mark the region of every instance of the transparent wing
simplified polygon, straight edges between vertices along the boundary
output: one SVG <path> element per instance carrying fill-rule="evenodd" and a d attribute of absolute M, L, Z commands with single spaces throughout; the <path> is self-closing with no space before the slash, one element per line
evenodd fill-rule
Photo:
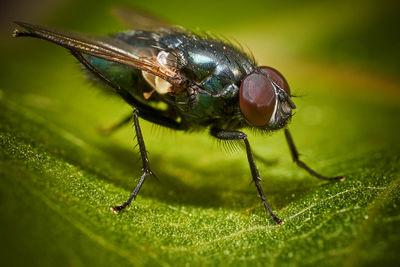
<path fill-rule="evenodd" d="M 145 11 L 131 8 L 119 6 L 112 8 L 112 12 L 115 17 L 122 23 L 128 27 L 132 29 L 139 30 L 147 30 L 151 31 L 153 30 L 157 30 L 161 28 L 168 28 L 173 27 L 169 23 L 161 19 L 155 17 Z"/>
<path fill-rule="evenodd" d="M 22 22 L 14 22 L 26 31 L 20 31 L 16 30 L 14 33 L 15 36 L 31 36 L 47 40 L 71 50 L 90 55 L 136 68 L 157 76 L 169 82 L 170 84 L 178 86 L 182 83 L 182 78 L 176 71 L 177 59 L 173 54 L 162 50 L 162 48 L 157 47 L 156 43 L 147 47 L 136 47 L 128 43 L 116 38 L 106 36 L 102 37 L 68 32 L 43 26 L 29 24 Z"/>

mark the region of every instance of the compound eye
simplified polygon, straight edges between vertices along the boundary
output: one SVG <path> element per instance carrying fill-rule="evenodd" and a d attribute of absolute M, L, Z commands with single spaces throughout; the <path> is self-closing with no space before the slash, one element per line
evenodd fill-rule
<path fill-rule="evenodd" d="M 267 77 L 260 73 L 251 73 L 244 77 L 241 84 L 239 98 L 239 102 L 241 111 L 245 117 L 249 122 L 255 126 L 263 126 L 267 125 L 274 111 L 275 107 L 275 103 L 276 97 L 274 87 L 273 85 Z"/>
<path fill-rule="evenodd" d="M 269 77 L 280 87 L 290 96 L 290 89 L 288 84 L 286 80 L 281 73 L 277 70 L 271 67 L 265 66 L 261 66 L 263 67 L 258 67 L 262 70 L 268 73 Z"/>

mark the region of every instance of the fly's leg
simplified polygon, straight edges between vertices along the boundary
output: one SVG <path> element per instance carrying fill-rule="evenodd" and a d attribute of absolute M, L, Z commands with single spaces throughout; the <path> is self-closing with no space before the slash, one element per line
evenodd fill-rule
<path fill-rule="evenodd" d="M 118 121 L 118 122 L 108 126 L 102 126 L 98 127 L 99 132 L 102 134 L 107 136 L 113 133 L 119 129 L 123 126 L 127 124 L 131 121 L 132 117 L 132 115 L 129 115 L 125 117 L 120 121 Z"/>
<path fill-rule="evenodd" d="M 284 224 L 272 211 L 269 206 L 267 202 L 260 183 L 261 179 L 257 168 L 255 164 L 253 156 L 247 136 L 245 133 L 238 131 L 231 131 L 211 129 L 211 134 L 215 137 L 222 140 L 243 140 L 244 144 L 245 144 L 248 161 L 250 168 L 252 176 L 254 182 L 257 190 L 266 210 L 278 225 Z"/>
<path fill-rule="evenodd" d="M 176 121 L 176 119 L 165 114 L 163 112 L 141 102 L 136 99 L 126 90 L 118 85 L 113 83 L 109 78 L 104 75 L 87 61 L 81 53 L 73 50 L 71 50 L 71 54 L 75 56 L 87 69 L 93 72 L 93 74 L 97 76 L 114 89 L 115 92 L 123 99 L 134 108 L 133 117 L 135 129 L 141 155 L 143 167 L 142 168 L 143 173 L 138 184 L 128 199 L 120 206 L 113 207 L 111 208 L 113 212 L 117 213 L 127 207 L 138 194 L 145 180 L 148 175 L 154 175 L 150 169 L 146 150 L 138 120 L 139 116 L 144 119 L 158 125 L 177 130 L 186 130 L 188 126 Z"/>
<path fill-rule="evenodd" d="M 152 122 L 160 125 L 169 128 L 177 130 L 181 130 L 183 129 L 181 124 L 176 123 L 176 118 L 171 115 L 167 112 L 162 110 L 143 110 L 139 108 L 140 112 L 140 117 Z M 131 113 L 129 115 L 123 118 L 119 121 L 115 123 L 108 126 L 102 126 L 98 127 L 99 132 L 104 135 L 107 136 L 113 133 L 130 122 L 132 118 Z"/>
<path fill-rule="evenodd" d="M 114 207 L 111 208 L 113 212 L 117 213 L 122 210 L 129 206 L 133 199 L 135 199 L 139 192 L 145 180 L 148 175 L 153 175 L 152 171 L 150 169 L 149 162 L 142 134 L 140 127 L 138 117 L 139 119 L 139 112 L 136 108 L 133 112 L 133 117 L 135 130 L 141 156 L 143 166 L 142 167 L 143 174 L 142 174 L 138 183 L 136 187 L 127 200 L 122 205 Z"/>
<path fill-rule="evenodd" d="M 320 179 L 330 181 L 344 181 L 345 177 L 343 176 L 331 177 L 327 177 L 320 174 L 316 172 L 305 164 L 304 162 L 299 159 L 299 154 L 295 146 L 294 142 L 290 133 L 288 129 L 285 128 L 285 133 L 286 139 L 290 149 L 293 161 L 300 167 L 304 169 L 309 173 L 314 176 Z"/>

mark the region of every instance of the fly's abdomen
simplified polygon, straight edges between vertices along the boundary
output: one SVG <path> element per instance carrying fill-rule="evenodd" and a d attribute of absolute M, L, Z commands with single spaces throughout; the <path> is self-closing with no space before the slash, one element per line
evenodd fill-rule
<path fill-rule="evenodd" d="M 141 101 L 145 101 L 144 93 L 149 92 L 153 89 L 145 82 L 142 75 L 142 71 L 128 66 L 89 55 L 83 55 L 90 65 L 91 65 L 114 84 L 128 91 L 132 96 Z M 90 72 L 87 73 L 96 81 L 99 81 L 99 84 L 104 85 L 104 81 L 101 80 Z"/>

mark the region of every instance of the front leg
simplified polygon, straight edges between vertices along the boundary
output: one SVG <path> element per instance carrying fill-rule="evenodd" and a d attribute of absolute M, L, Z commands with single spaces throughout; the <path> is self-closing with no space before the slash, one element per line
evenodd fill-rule
<path fill-rule="evenodd" d="M 247 156 L 253 180 L 266 210 L 279 226 L 284 223 L 273 213 L 268 204 L 260 184 L 259 183 L 261 180 L 258 170 L 255 164 L 253 156 L 247 136 L 245 133 L 238 131 L 230 131 L 214 129 L 211 129 L 211 135 L 219 139 L 224 140 L 243 140 L 244 144 L 245 144 Z"/>
<path fill-rule="evenodd" d="M 314 176 L 320 179 L 330 181 L 344 181 L 345 177 L 341 176 L 333 177 L 327 177 L 320 174 L 316 172 L 305 164 L 304 162 L 299 159 L 299 154 L 295 146 L 294 142 L 288 129 L 285 128 L 285 136 L 291 152 L 293 161 L 300 167 L 304 169 L 309 173 Z"/>
<path fill-rule="evenodd" d="M 138 119 L 139 115 L 139 112 L 136 108 L 133 112 L 133 117 L 135 130 L 141 156 L 142 162 L 142 169 L 143 173 L 140 178 L 139 182 L 134 190 L 131 194 L 129 198 L 123 204 L 119 206 L 113 207 L 110 209 L 115 213 L 117 213 L 122 210 L 129 206 L 133 199 L 135 199 L 139 192 L 145 180 L 148 175 L 153 175 L 152 171 L 150 170 L 149 161 L 147 155 L 147 153 L 144 142 Z"/>

